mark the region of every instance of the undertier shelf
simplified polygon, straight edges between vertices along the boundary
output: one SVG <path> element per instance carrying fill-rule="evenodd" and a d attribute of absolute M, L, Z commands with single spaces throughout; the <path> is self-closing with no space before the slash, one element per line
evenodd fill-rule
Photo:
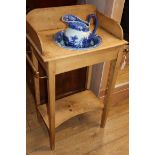
<path fill-rule="evenodd" d="M 64 122 L 71 118 L 80 114 L 82 114 L 91 111 L 100 110 L 104 108 L 104 106 L 103 102 L 98 99 L 90 90 L 86 90 L 86 91 L 81 92 L 58 100 L 56 100 L 55 107 L 55 127 L 57 127 Z M 38 106 L 39 111 L 47 126 L 49 129 L 49 124 L 47 110 L 47 104 L 43 104 L 43 105 Z"/>

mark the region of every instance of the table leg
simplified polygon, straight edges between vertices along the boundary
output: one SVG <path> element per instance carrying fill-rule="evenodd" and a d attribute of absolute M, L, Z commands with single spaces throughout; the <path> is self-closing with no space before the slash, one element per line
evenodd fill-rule
<path fill-rule="evenodd" d="M 101 123 L 101 128 L 104 128 L 106 121 L 109 109 L 109 105 L 111 98 L 112 91 L 115 86 L 116 79 L 117 77 L 118 71 L 120 68 L 120 66 L 123 54 L 123 51 L 120 51 L 118 54 L 118 55 L 116 60 L 112 60 L 110 64 L 110 69 L 108 78 L 107 87 L 107 91 L 104 101 L 104 106 L 102 114 Z"/>
<path fill-rule="evenodd" d="M 47 79 L 48 83 L 47 81 L 48 93 L 48 106 L 47 110 L 48 109 L 49 125 L 50 142 L 50 146 L 53 151 L 55 148 L 55 63 L 51 62 L 50 62 L 48 64 L 48 81 Z"/>
<path fill-rule="evenodd" d="M 92 66 L 88 66 L 87 69 L 87 74 L 86 85 L 86 89 L 90 89 L 91 82 L 92 72 Z"/>
<path fill-rule="evenodd" d="M 39 104 L 40 106 L 40 91 L 39 78 L 33 77 L 34 82 L 35 94 L 35 104 L 37 116 L 38 120 L 40 120 L 38 109 L 39 108 L 37 108 Z M 34 49 L 31 47 L 32 55 L 32 61 L 36 69 L 37 71 L 38 69 L 38 61 L 33 52 Z"/>

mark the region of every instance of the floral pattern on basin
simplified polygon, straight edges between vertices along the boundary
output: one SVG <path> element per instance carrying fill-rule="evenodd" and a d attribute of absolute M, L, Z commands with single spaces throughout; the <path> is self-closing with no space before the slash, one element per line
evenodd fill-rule
<path fill-rule="evenodd" d="M 95 47 L 99 46 L 102 41 L 101 37 L 96 35 L 88 41 L 88 39 L 83 39 L 81 42 L 81 46 L 78 42 L 76 45 L 77 38 L 76 34 L 75 36 L 72 36 L 70 43 L 68 40 L 69 44 L 66 45 L 66 43 L 68 38 L 65 38 L 64 31 L 60 31 L 56 33 L 54 37 L 54 40 L 60 47 L 72 50 L 88 50 L 92 48 L 97 48 Z M 66 41 L 64 41 L 65 39 L 66 39 Z"/>

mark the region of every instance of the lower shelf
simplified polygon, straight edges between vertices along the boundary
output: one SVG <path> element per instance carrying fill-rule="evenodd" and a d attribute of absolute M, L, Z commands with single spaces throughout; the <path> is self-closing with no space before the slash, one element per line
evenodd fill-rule
<path fill-rule="evenodd" d="M 57 100 L 56 99 L 55 108 L 55 127 L 57 127 L 64 122 L 71 118 L 80 114 L 85 113 L 90 111 L 99 110 L 103 109 L 104 105 L 90 90 L 88 90 L 81 92 L 64 98 Z M 47 105 L 45 104 L 38 106 L 38 109 L 45 122 L 47 126 L 48 128 L 49 126 L 49 124 L 47 110 Z"/>

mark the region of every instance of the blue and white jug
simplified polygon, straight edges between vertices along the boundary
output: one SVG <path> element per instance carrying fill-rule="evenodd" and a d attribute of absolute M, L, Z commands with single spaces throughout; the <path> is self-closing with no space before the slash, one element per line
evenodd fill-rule
<path fill-rule="evenodd" d="M 76 48 L 86 48 L 90 45 L 93 38 L 94 37 L 96 36 L 96 32 L 98 25 L 98 20 L 95 14 L 92 14 L 88 15 L 87 20 L 88 21 L 84 21 L 77 17 L 73 15 L 67 14 L 62 17 L 62 21 L 66 23 L 68 26 L 69 27 L 65 30 L 63 38 L 65 45 L 68 46 Z M 92 32 L 89 30 L 90 24 L 91 19 L 93 19 L 95 23 L 94 30 Z"/>

